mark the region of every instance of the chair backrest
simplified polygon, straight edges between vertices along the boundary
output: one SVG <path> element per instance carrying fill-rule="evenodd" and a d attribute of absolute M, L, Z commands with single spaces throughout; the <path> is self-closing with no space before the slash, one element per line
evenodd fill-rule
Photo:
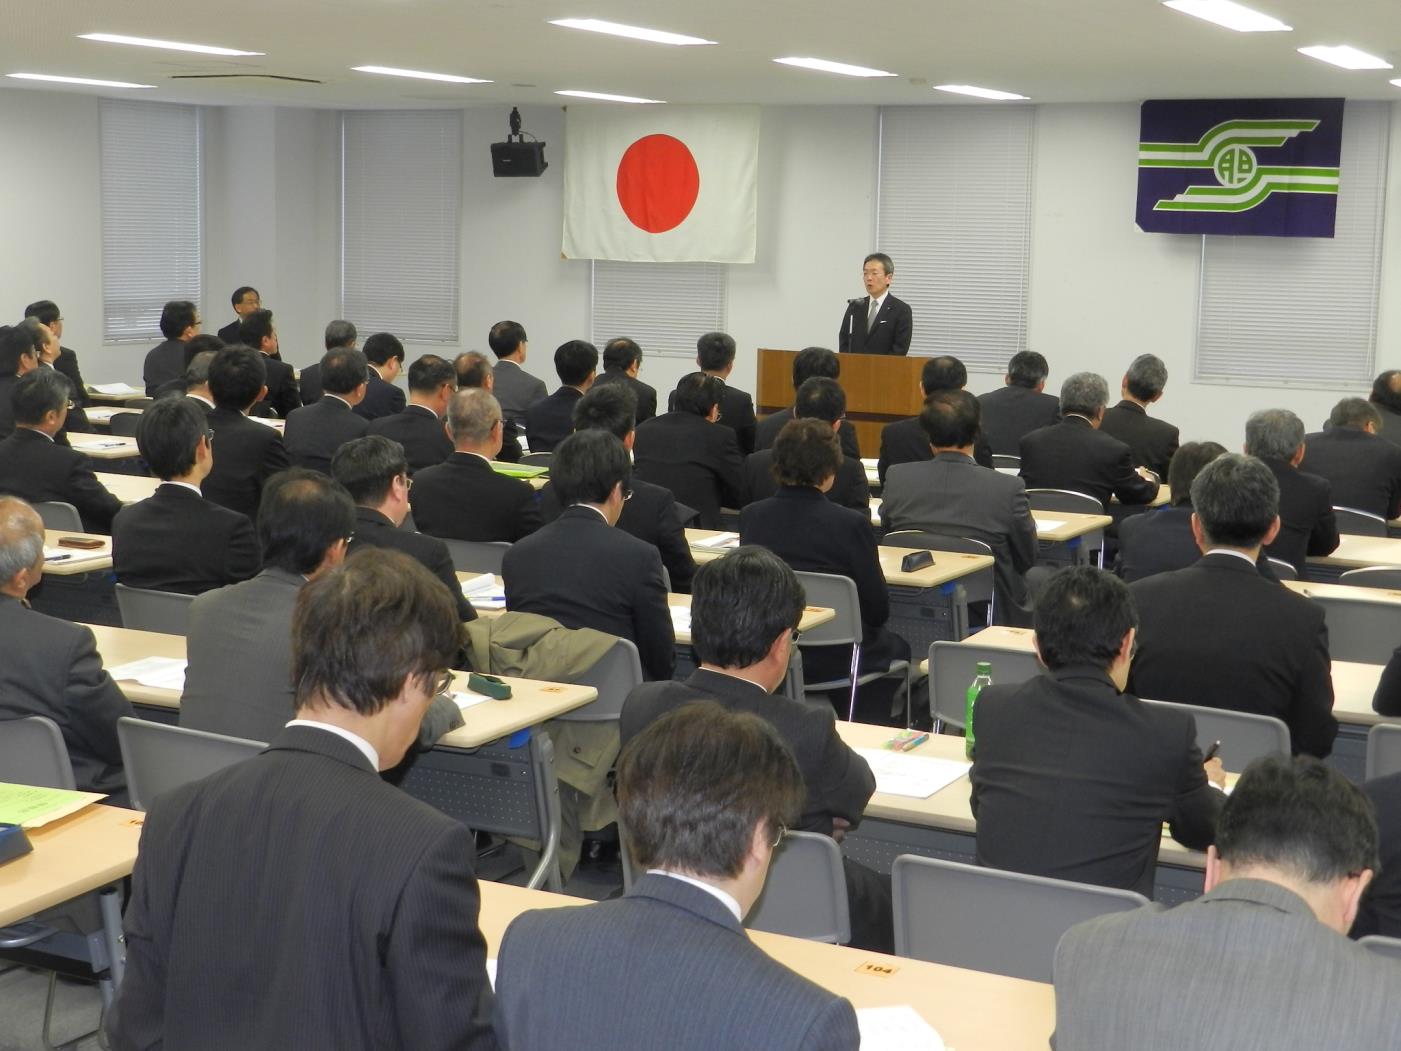
<path fill-rule="evenodd" d="M 512 545 L 506 542 L 479 542 L 448 538 L 443 538 L 443 542 L 448 548 L 455 570 L 501 575 L 504 555 Z"/>
<path fill-rule="evenodd" d="M 840 847 L 831 837 L 812 832 L 790 831 L 773 854 L 762 894 L 745 919 L 745 925 L 752 929 L 829 943 L 844 944 L 850 940 L 850 918 L 844 867 Z"/>
<path fill-rule="evenodd" d="M 1197 743 L 1204 755 L 1216 741 L 1222 742 L 1219 754 L 1226 769 L 1241 772 L 1250 761 L 1263 756 L 1291 754 L 1290 732 L 1286 724 L 1274 717 L 1179 703 L 1144 699 L 1145 704 L 1174 709 L 1191 715 L 1195 719 Z"/>
<path fill-rule="evenodd" d="M 553 452 L 548 451 L 540 451 L 536 452 L 528 452 L 523 454 L 520 461 L 522 465 L 540 466 L 549 467 L 552 461 Z"/>
<path fill-rule="evenodd" d="M 700 511 L 682 503 L 676 501 L 674 508 L 683 528 L 689 528 L 694 526 L 700 518 Z"/>
<path fill-rule="evenodd" d="M 618 720 L 624 702 L 629 693 L 644 681 L 637 647 L 631 640 L 618 638 L 612 648 L 598 661 L 574 681 L 582 685 L 593 686 L 598 692 L 598 698 L 584 706 L 555 717 L 563 721 L 596 722 Z"/>
<path fill-rule="evenodd" d="M 119 583 L 115 585 L 116 599 L 123 627 L 133 629 L 185 636 L 187 632 L 191 606 L 196 596 L 187 594 L 129 587 Z"/>
<path fill-rule="evenodd" d="M 1401 961 L 1401 939 L 1376 935 L 1372 935 L 1361 938 L 1358 944 L 1364 948 L 1381 956 L 1394 960 Z"/>
<path fill-rule="evenodd" d="M 1333 509 L 1339 533 L 1378 537 L 1388 536 L 1386 519 L 1381 516 L 1353 508 L 1335 506 Z"/>
<path fill-rule="evenodd" d="M 65 742 L 56 723 L 42 715 L 0 722 L 0 782 L 29 785 L 48 788 L 73 790 L 76 785 Z"/>
<path fill-rule="evenodd" d="M 1401 589 L 1401 568 L 1394 566 L 1381 565 L 1348 570 L 1341 574 L 1338 582 L 1342 584 L 1387 589 Z"/>
<path fill-rule="evenodd" d="M 993 453 L 992 460 L 994 469 L 1019 469 L 1021 464 L 1020 456 L 1008 454 L 999 454 Z"/>
<path fill-rule="evenodd" d="M 118 737 L 127 779 L 131 806 L 144 811 L 160 793 L 200 779 L 228 766 L 258 754 L 266 747 L 265 743 L 123 716 L 118 721 Z"/>
<path fill-rule="evenodd" d="M 40 516 L 46 530 L 83 532 L 83 524 L 79 513 L 73 504 L 59 501 L 34 502 L 33 508 Z"/>
<path fill-rule="evenodd" d="M 1037 677 L 1043 670 L 1034 651 L 970 642 L 935 641 L 929 648 L 929 686 L 931 711 L 936 719 L 958 728 L 964 728 L 967 689 L 976 676 L 976 664 L 982 660 L 992 664 L 992 682 L 999 685 L 1016 684 Z"/>
<path fill-rule="evenodd" d="M 1298 573 L 1296 568 L 1293 564 L 1283 560 L 1267 556 L 1267 561 L 1277 578 L 1282 581 L 1298 579 Z"/>
<path fill-rule="evenodd" d="M 1314 592 L 1309 596 L 1324 609 L 1330 658 L 1335 661 L 1386 664 L 1401 639 L 1401 603 L 1369 601 Z"/>
<path fill-rule="evenodd" d="M 1368 729 L 1365 768 L 1365 778 L 1369 780 L 1401 772 L 1401 724 L 1391 723 L 1379 723 Z"/>
<path fill-rule="evenodd" d="M 1090 514 L 1105 514 L 1104 505 L 1097 499 L 1087 494 L 1069 490 L 1046 488 L 1030 488 L 1026 491 L 1030 510 Z"/>
<path fill-rule="evenodd" d="M 978 539 L 918 530 L 904 530 L 885 534 L 881 541 L 881 545 L 897 547 L 994 556 L 994 551 L 989 544 Z M 964 588 L 969 602 L 994 601 L 994 569 L 989 568 L 959 579 Z"/>
<path fill-rule="evenodd" d="M 804 588 L 807 605 L 834 609 L 836 615 L 832 621 L 803 632 L 798 647 L 820 645 L 846 645 L 859 644 L 862 640 L 859 599 L 854 582 L 848 577 L 830 574 L 797 571 L 796 576 Z"/>
<path fill-rule="evenodd" d="M 1147 899 L 1135 892 L 902 854 L 891 866 L 896 955 L 1037 981 L 1051 982 L 1054 953 L 1061 936 L 1073 925 L 1104 914 L 1131 911 L 1147 903 Z"/>
<path fill-rule="evenodd" d="M 143 414 L 135 412 L 119 412 L 110 417 L 109 424 L 109 433 L 114 436 L 134 437 Z"/>

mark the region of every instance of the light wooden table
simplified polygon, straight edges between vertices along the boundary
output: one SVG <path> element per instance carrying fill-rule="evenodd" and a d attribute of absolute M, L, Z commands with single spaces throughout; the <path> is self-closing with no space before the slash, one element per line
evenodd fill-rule
<path fill-rule="evenodd" d="M 850 1000 L 856 1008 L 909 1004 L 938 1032 L 948 1048 L 958 1051 L 1044 1051 L 1054 1026 L 1054 993 L 1051 985 L 755 931 L 748 934 L 752 941 L 769 956 L 821 986 Z M 582 899 L 482 881 L 479 923 L 487 943 L 488 958 L 496 958 L 506 927 L 520 913 L 532 909 L 591 905 Z"/>
<path fill-rule="evenodd" d="M 1050 542 L 1064 542 L 1082 537 L 1103 529 L 1111 524 L 1112 518 L 1108 515 L 1086 514 L 1033 510 L 1031 515 L 1036 522 L 1038 540 Z M 881 525 L 880 514 L 882 503 L 881 498 L 872 498 L 870 502 L 872 525 Z"/>
<path fill-rule="evenodd" d="M 45 548 L 59 549 L 59 539 L 63 537 L 76 537 L 103 542 L 101 547 L 92 549 L 62 548 L 63 553 L 70 553 L 72 557 L 61 561 L 45 562 L 44 575 L 69 576 L 109 570 L 112 566 L 112 543 L 111 536 L 62 530 L 45 530 Z"/>
<path fill-rule="evenodd" d="M 1288 580 L 1280 582 L 1287 588 L 1309 597 L 1344 599 L 1360 602 L 1368 602 L 1383 606 L 1392 606 L 1401 605 L 1401 590 L 1388 589 L 1315 581 Z"/>
<path fill-rule="evenodd" d="M 1401 538 L 1383 537 L 1370 537 L 1351 534 L 1342 534 L 1337 549 L 1327 556 L 1308 556 L 1308 564 L 1338 571 L 1371 566 L 1384 566 L 1401 567 Z"/>
<path fill-rule="evenodd" d="M 106 427 L 110 425 L 111 419 L 116 414 L 128 413 L 139 414 L 143 412 L 145 408 L 139 407 L 130 408 L 118 405 L 114 406 L 88 406 L 84 411 L 89 422 L 95 426 Z"/>
<path fill-rule="evenodd" d="M 155 477 L 96 472 L 96 479 L 124 504 L 131 504 L 148 498 L 153 495 L 156 489 L 163 482 Z"/>
<path fill-rule="evenodd" d="M 135 862 L 143 815 L 136 811 L 96 804 L 27 833 L 33 847 L 32 853 L 0 866 L 0 927 L 14 923 L 112 883 L 130 874 Z"/>
<path fill-rule="evenodd" d="M 1169 485 L 1164 481 L 1159 484 L 1158 493 L 1153 500 L 1146 504 L 1122 505 L 1115 496 L 1111 496 L 1111 504 L 1127 508 L 1156 508 L 1169 504 L 1171 500 L 1171 490 Z"/>
<path fill-rule="evenodd" d="M 70 446 L 95 460 L 114 460 L 138 457 L 140 454 L 134 437 L 122 437 L 93 433 L 87 434 L 80 433 L 69 435 Z"/>
<path fill-rule="evenodd" d="M 128 393 L 110 394 L 99 392 L 89 385 L 86 389 L 86 396 L 89 401 L 99 404 L 112 405 L 123 405 L 129 402 L 142 399 L 146 397 L 143 387 L 132 388 Z"/>

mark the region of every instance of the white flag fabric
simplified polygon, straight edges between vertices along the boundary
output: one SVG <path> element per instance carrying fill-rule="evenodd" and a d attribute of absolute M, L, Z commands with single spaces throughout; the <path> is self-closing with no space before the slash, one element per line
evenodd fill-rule
<path fill-rule="evenodd" d="M 630 261 L 751 263 L 755 261 L 759 111 L 757 106 L 571 105 L 566 116 L 563 251 L 564 257 Z"/>

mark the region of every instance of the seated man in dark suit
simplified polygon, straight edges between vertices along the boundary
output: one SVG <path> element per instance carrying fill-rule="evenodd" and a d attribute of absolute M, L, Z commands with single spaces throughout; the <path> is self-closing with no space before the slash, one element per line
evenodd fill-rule
<path fill-rule="evenodd" d="M 1207 848 L 1205 895 L 1169 909 L 1156 905 L 1101 917 L 1072 927 L 1059 942 L 1054 961 L 1057 1047 L 1079 1051 L 1175 1051 L 1186 1048 L 1324 1048 L 1357 1051 L 1401 1046 L 1401 1015 L 1394 1007 L 1401 966 L 1344 938 L 1377 865 L 1377 831 L 1365 796 L 1340 773 L 1312 760 L 1269 757 L 1250 763 L 1220 812 L 1215 845 Z"/>
<path fill-rule="evenodd" d="M 808 379 L 816 377 L 838 380 L 840 375 L 840 357 L 831 350 L 819 347 L 807 347 L 794 356 L 792 366 L 792 381 L 795 394 Z M 755 439 L 755 452 L 771 448 L 783 426 L 796 416 L 796 406 L 769 415 L 757 423 Z M 844 457 L 860 461 L 861 454 L 855 429 L 851 422 L 843 419 L 838 432 Z"/>
<path fill-rule="evenodd" d="M 669 1051 L 694 1051 L 746 1047 L 816 1051 L 853 1051 L 861 1040 L 851 1004 L 776 963 L 747 938 L 740 923 L 762 892 L 773 849 L 800 809 L 803 789 L 800 773 L 774 729 L 753 715 L 726 712 L 709 703 L 689 705 L 652 723 L 619 758 L 617 799 L 636 867 L 645 872 L 622 899 L 582 907 L 525 912 L 513 921 L 502 940 L 497 981 L 496 1034 L 502 1046 L 548 1051 L 588 1048 L 665 1048 Z M 622 984 L 576 962 L 583 959 L 629 959 L 629 978 Z"/>
<path fill-rule="evenodd" d="M 209 367 L 209 390 L 216 406 L 207 418 L 219 447 L 219 453 L 201 489 L 205 497 L 256 522 L 262 490 L 269 478 L 290 465 L 282 436 L 271 427 L 253 421 L 247 414 L 265 392 L 265 357 L 250 348 L 236 345 L 217 352 Z"/>
<path fill-rule="evenodd" d="M 453 363 L 457 378 L 458 390 L 481 388 L 494 396 L 497 371 L 493 369 L 485 355 L 475 351 L 469 351 L 458 355 Z M 524 453 L 520 440 L 520 432 L 516 422 L 506 415 L 502 406 L 502 436 L 501 447 L 494 458 L 500 462 L 519 463 Z"/>
<path fill-rule="evenodd" d="M 1360 786 L 1374 808 L 1379 837 L 1379 866 L 1376 877 L 1367 889 L 1350 933 L 1353 938 L 1375 935 L 1401 939 L 1401 772 L 1371 778 Z"/>
<path fill-rule="evenodd" d="M 450 599 L 427 571 L 399 551 L 352 557 L 344 567 L 309 584 L 296 605 L 282 667 L 296 683 L 295 719 L 257 756 L 158 797 L 147 813 L 125 921 L 127 973 L 106 1027 L 113 1051 L 158 1047 L 297 1048 L 495 1051 L 485 943 L 477 923 L 480 896 L 472 869 L 472 832 L 455 819 L 403 792 L 379 776 L 402 760 L 440 695 L 461 640 L 461 627 Z"/>
<path fill-rule="evenodd" d="M 667 572 L 672 592 L 689 593 L 695 566 L 674 497 L 669 490 L 633 476 L 631 496 L 625 503 L 616 527 L 656 547 Z M 575 430 L 600 430 L 617 436 L 628 450 L 632 450 L 635 436 L 632 392 L 624 384 L 596 384 L 577 404 L 575 411 Z M 563 510 L 552 483 L 540 490 L 540 511 L 545 521 L 554 521 Z"/>
<path fill-rule="evenodd" d="M 369 369 L 366 395 L 353 409 L 358 414 L 369 421 L 401 412 L 406 403 L 405 392 L 393 383 L 402 370 L 405 354 L 402 342 L 391 333 L 381 332 L 369 336 L 362 347 Z"/>
<path fill-rule="evenodd" d="M 1305 459 L 1311 472 L 1329 481 L 1334 506 L 1363 511 L 1390 520 L 1401 514 L 1401 448 L 1380 436 L 1381 418 L 1376 406 L 1361 398 L 1344 398 L 1332 409 L 1327 430 L 1308 435 L 1305 440 Z"/>
<path fill-rule="evenodd" d="M 679 503 L 699 513 L 702 528 L 719 528 L 721 506 L 740 507 L 743 501 L 742 458 L 734 431 L 716 425 L 724 382 L 700 372 L 683 377 L 673 395 L 673 409 L 637 428 L 634 456 L 638 476 L 646 481 L 669 488 Z"/>
<path fill-rule="evenodd" d="M 204 497 L 199 488 L 210 471 L 215 456 L 206 414 L 189 398 L 161 399 L 144 411 L 138 423 L 136 438 L 142 456 L 162 483 L 151 497 L 121 509 L 113 523 L 113 568 L 118 581 L 126 586 L 193 595 L 251 578 L 261 569 L 261 556 L 251 520 Z"/>
<path fill-rule="evenodd" d="M 528 337 L 523 325 L 513 321 L 502 321 L 493 325 L 488 334 L 488 344 L 498 360 L 493 369 L 496 386 L 494 392 L 500 401 L 504 417 L 517 426 L 524 422 L 528 408 L 548 395 L 544 381 L 522 369 L 528 353 Z"/>
<path fill-rule="evenodd" d="M 1205 465 L 1227 450 L 1216 442 L 1189 442 L 1179 447 L 1172 459 L 1167 476 L 1172 495 L 1171 505 L 1149 510 L 1126 519 L 1120 524 L 1117 572 L 1127 584 L 1160 573 L 1185 568 L 1196 563 L 1202 556 L 1191 528 L 1192 508 L 1190 486 L 1196 476 Z"/>
<path fill-rule="evenodd" d="M 817 419 L 829 424 L 840 440 L 840 426 L 845 422 L 846 398 L 841 386 L 833 379 L 814 377 L 800 386 L 791 414 L 797 419 Z M 825 495 L 833 503 L 858 511 L 869 517 L 870 505 L 870 490 L 864 467 L 859 458 L 849 457 L 843 452 L 834 482 Z M 746 505 L 773 496 L 779 487 L 773 471 L 773 448 L 766 448 L 750 454 L 745 461 L 743 471 Z M 780 418 L 784 414 L 769 419 Z"/>
<path fill-rule="evenodd" d="M 1279 491 L 1280 529 L 1274 541 L 1265 545 L 1265 553 L 1294 565 L 1300 580 L 1308 580 L 1307 555 L 1327 555 L 1337 548 L 1340 539 L 1333 510 L 1331 487 L 1326 479 L 1299 469 L 1305 455 L 1305 428 L 1298 416 L 1288 409 L 1259 410 L 1248 417 L 1245 432 L 1245 452 L 1261 459 L 1275 476 Z"/>
<path fill-rule="evenodd" d="M 1021 438 L 1034 430 L 1054 424 L 1059 418 L 1059 401 L 1055 396 L 1043 393 L 1050 368 L 1044 356 L 1034 351 L 1018 351 L 1009 361 L 1003 387 L 979 396 L 983 432 L 993 454 L 1019 456 Z"/>
<path fill-rule="evenodd" d="M 1381 421 L 1380 435 L 1394 444 L 1401 445 L 1401 370 L 1386 370 L 1377 376 L 1368 399 L 1377 410 Z"/>
<path fill-rule="evenodd" d="M 208 387 L 208 367 L 217 353 L 224 345 L 213 335 L 201 334 L 185 344 L 187 359 L 184 371 L 180 379 L 162 385 L 155 394 L 155 399 L 193 397 L 206 413 L 213 410 L 214 402 Z"/>
<path fill-rule="evenodd" d="M 1173 838 L 1192 849 L 1205 849 L 1213 840 L 1215 820 L 1224 797 L 1208 783 L 1225 784 L 1220 758 L 1204 763 L 1192 718 L 1184 713 L 1147 706 L 1126 690 L 1137 632 L 1136 607 L 1126 585 L 1108 573 L 1088 566 L 1056 571 L 1038 595 L 1035 609 L 1036 649 L 1048 673 L 1018 685 L 985 686 L 975 701 L 971 734 L 976 738 L 970 802 L 977 822 L 977 862 L 990 867 L 1132 890 L 1151 897 L 1163 822 L 1169 822 Z"/>
<path fill-rule="evenodd" d="M 755 449 L 756 420 L 752 398 L 749 394 L 729 384 L 729 378 L 733 370 L 737 348 L 733 338 L 722 331 L 703 334 L 697 341 L 697 365 L 701 372 L 722 381 L 717 422 L 731 429 L 735 434 L 741 454 L 747 455 Z M 668 412 L 675 408 L 676 390 L 669 397 Z"/>
<path fill-rule="evenodd" d="M 69 348 L 62 346 L 60 341 L 59 355 L 53 366 L 68 377 L 73 387 L 75 408 L 83 408 L 87 403 L 87 395 L 76 352 Z M 57 340 L 62 341 L 64 320 L 58 306 L 51 300 L 41 300 L 26 306 L 25 317 L 33 317 L 48 328 Z"/>
<path fill-rule="evenodd" d="M 323 335 L 324 351 L 329 351 L 340 348 L 358 349 L 358 333 L 353 323 L 343 320 L 333 320 L 327 324 Z M 301 370 L 299 378 L 300 393 L 303 406 L 312 404 L 322 398 L 321 364 L 319 360 Z"/>
<path fill-rule="evenodd" d="M 117 731 L 117 719 L 134 714 L 128 701 L 104 669 L 91 628 L 51 617 L 29 608 L 26 596 L 42 579 L 44 562 L 44 526 L 37 513 L 17 497 L 0 496 L 0 638 L 5 639 L 5 658 L 0 663 L 0 733 L 4 733 L 3 721 L 41 715 L 54 721 L 62 732 L 78 790 L 113 794 L 112 804 L 126 805 L 125 780 Z"/>
<path fill-rule="evenodd" d="M 16 332 L 27 335 L 36 351 L 38 368 L 59 371 L 56 367 L 61 355 L 61 349 L 58 339 L 50 329 L 35 318 L 25 318 L 14 327 Z M 56 443 L 66 446 L 70 444 L 67 436 L 71 433 L 91 433 L 93 429 L 87 418 L 77 391 L 71 380 L 65 375 L 69 388 L 69 411 L 63 427 L 55 436 Z"/>
<path fill-rule="evenodd" d="M 382 435 L 396 441 L 403 447 L 411 474 L 422 468 L 442 463 L 453 451 L 452 441 L 448 436 L 444 420 L 450 400 L 457 387 L 457 379 L 452 364 L 437 355 L 425 354 L 413 362 L 408 369 L 409 402 L 400 412 L 372 420 L 367 433 Z"/>
<path fill-rule="evenodd" d="M 236 315 L 235 320 L 218 330 L 217 336 L 224 344 L 235 344 L 240 342 L 239 332 L 242 321 L 248 314 L 261 308 L 260 293 L 252 286 L 241 286 L 232 293 L 231 304 Z"/>
<path fill-rule="evenodd" d="M 643 356 L 642 350 L 635 341 L 625 338 L 614 338 L 606 344 L 602 356 L 604 371 L 595 380 L 596 385 L 618 384 L 628 387 L 637 402 L 636 423 L 643 423 L 657 414 L 657 394 L 655 388 L 637 379 Z"/>
<path fill-rule="evenodd" d="M 12 400 L 16 429 L 0 443 L 0 493 L 10 493 L 31 502 L 65 502 L 74 505 L 82 519 L 85 532 L 109 533 L 114 515 L 121 509 L 121 502 L 96 479 L 90 459 L 78 450 L 56 443 L 55 436 L 61 431 L 68 412 L 70 386 L 67 378 L 53 369 L 38 368 L 22 376 L 13 387 Z"/>
<path fill-rule="evenodd" d="M 550 452 L 572 432 L 574 406 L 593 383 L 598 364 L 598 353 L 592 344 L 581 340 L 570 340 L 555 350 L 554 365 L 562 385 L 552 394 L 532 404 L 525 414 L 527 439 L 531 452 Z"/>
<path fill-rule="evenodd" d="M 971 455 L 979 431 L 980 401 L 964 390 L 944 390 L 930 395 L 919 418 L 934 458 L 928 461 L 898 464 L 890 469 L 881 506 L 882 523 L 888 530 L 913 530 L 974 539 L 988 544 L 994 557 L 995 621 L 1004 624 L 1023 625 L 1028 624 L 1026 572 L 1037 563 L 1038 547 L 1036 527 L 1021 479 L 979 467 Z"/>
<path fill-rule="evenodd" d="M 714 699 L 729 711 L 756 715 L 770 723 L 793 752 L 806 784 L 806 797 L 794 828 L 840 838 L 859 823 L 876 784 L 867 762 L 844 743 L 836 731 L 831 708 L 774 693 L 785 677 L 805 601 L 804 591 L 790 568 L 772 553 L 760 547 L 743 547 L 701 567 L 696 576 L 691 614 L 693 647 L 699 667 L 685 682 L 647 683 L 635 689 L 626 700 L 620 718 L 620 735 L 625 746 L 666 714 L 701 699 Z M 870 870 L 848 859 L 845 863 L 853 929 L 852 945 L 887 952 L 892 938 L 889 887 Z"/>
<path fill-rule="evenodd" d="M 294 369 L 280 358 L 278 336 L 271 310 L 258 309 L 246 315 L 240 326 L 239 342 L 261 352 L 265 358 L 267 394 L 253 412 L 258 415 L 273 415 L 285 420 L 302 404 Z"/>
<path fill-rule="evenodd" d="M 1254 457 L 1226 453 L 1205 466 L 1192 484 L 1193 532 L 1205 557 L 1190 567 L 1150 577 L 1131 586 L 1141 617 L 1139 651 L 1130 680 L 1133 693 L 1149 698 L 1273 716 L 1289 726 L 1294 752 L 1327 757 L 1336 734 L 1327 632 L 1322 608 L 1311 600 L 1261 577 L 1255 567 L 1261 547 L 1278 533 L 1278 484 L 1267 466 Z"/>
<path fill-rule="evenodd" d="M 500 404 L 485 389 L 461 389 L 454 394 L 448 408 L 447 425 L 455 450 L 443 463 L 419 471 L 410 497 L 415 523 L 420 530 L 436 537 L 485 542 L 514 542 L 535 531 L 541 523 L 537 494 L 528 482 L 497 473 L 491 465 L 501 446 L 503 422 Z"/>
<path fill-rule="evenodd" d="M 567 628 L 590 628 L 629 639 L 637 645 L 644 674 L 649 679 L 669 679 L 673 670 L 675 639 L 658 549 L 615 527 L 630 488 L 631 464 L 621 440 L 603 431 L 591 430 L 571 434 L 555 451 L 550 478 L 565 509 L 558 519 L 515 543 L 504 556 L 502 569 L 507 609 L 549 616 Z"/>
<path fill-rule="evenodd" d="M 357 350 L 339 349 L 327 352 L 322 359 L 323 397 L 313 405 L 295 409 L 287 419 L 283 437 L 292 466 L 309 468 L 329 475 L 331 458 L 341 445 L 366 433 L 370 422 L 352 412 L 354 407 L 363 399 L 368 383 L 368 367 L 364 354 Z"/>
<path fill-rule="evenodd" d="M 1147 415 L 1147 407 L 1161 399 L 1167 380 L 1167 370 L 1160 358 L 1151 354 L 1143 354 L 1133 360 L 1123 378 L 1121 386 L 1121 402 L 1105 410 L 1100 426 L 1102 432 L 1118 439 L 1129 446 L 1134 467 L 1145 467 L 1160 478 L 1166 477 L 1169 463 L 1179 443 L 1179 432 L 1177 427 Z"/>
<path fill-rule="evenodd" d="M 1063 383 L 1060 396 L 1061 422 L 1029 433 L 1022 439 L 1020 474 L 1028 488 L 1064 489 L 1089 495 L 1107 507 L 1112 495 L 1125 505 L 1150 503 L 1157 495 L 1160 479 L 1145 468 L 1135 468 L 1129 446 L 1099 430 L 1107 402 L 1108 390 L 1105 380 L 1097 374 L 1085 372 L 1072 375 Z"/>
<path fill-rule="evenodd" d="M 882 430 L 878 468 L 878 475 L 883 486 L 890 467 L 898 464 L 929 461 L 933 457 L 919 415 L 884 426 Z M 946 355 L 928 359 L 923 366 L 919 387 L 921 398 L 926 400 L 937 391 L 965 389 L 967 382 L 967 369 L 959 359 Z M 993 467 L 992 450 L 981 430 L 975 440 L 973 458 L 978 465 L 988 468 Z"/>
<path fill-rule="evenodd" d="M 424 565 L 447 588 L 461 621 L 476 620 L 476 611 L 466 600 L 456 576 L 451 556 L 443 542 L 435 537 L 402 528 L 410 510 L 409 491 L 412 485 L 402 446 L 383 435 L 367 435 L 342 445 L 332 458 L 332 477 L 344 487 L 356 504 L 356 528 L 349 550 L 351 554 L 363 547 L 383 548 L 401 551 Z"/>
<path fill-rule="evenodd" d="M 39 368 L 39 357 L 31 339 L 21 330 L 14 326 L 0 326 L 0 438 L 8 437 L 14 430 L 15 424 L 12 400 L 14 388 L 20 377 Z"/>
<path fill-rule="evenodd" d="M 160 328 L 165 340 L 147 353 L 143 365 L 143 379 L 147 396 L 153 397 L 158 389 L 167 382 L 179 379 L 182 374 L 187 360 L 184 353 L 184 344 L 199 334 L 201 323 L 198 310 L 194 303 L 187 301 L 172 301 L 165 304 L 160 319 Z"/>

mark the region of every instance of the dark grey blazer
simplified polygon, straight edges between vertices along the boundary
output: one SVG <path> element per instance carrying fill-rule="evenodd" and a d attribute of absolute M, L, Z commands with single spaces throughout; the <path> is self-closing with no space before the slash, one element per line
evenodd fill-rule
<path fill-rule="evenodd" d="M 284 434 L 284 443 L 292 466 L 313 469 L 329 475 L 331 459 L 342 444 L 365 435 L 369 426 L 369 421 L 353 412 L 351 406 L 334 395 L 326 395 L 312 405 L 295 409 L 287 416 Z"/>
<path fill-rule="evenodd" d="M 493 392 L 501 406 L 504 417 L 518 423 L 523 420 L 530 406 L 547 396 L 548 391 L 544 381 L 526 371 L 514 361 L 500 360 L 493 366 L 494 386 Z"/>

